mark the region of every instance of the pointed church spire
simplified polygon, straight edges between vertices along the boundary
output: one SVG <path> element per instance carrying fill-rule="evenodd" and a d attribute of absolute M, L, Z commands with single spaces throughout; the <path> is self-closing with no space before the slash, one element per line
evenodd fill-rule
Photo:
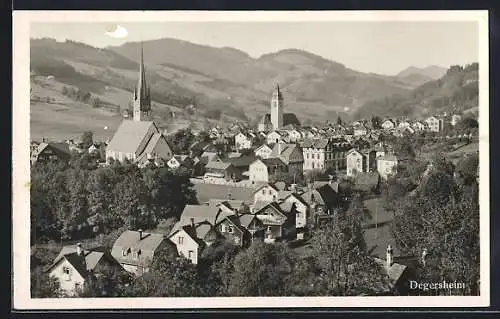
<path fill-rule="evenodd" d="M 151 105 L 150 92 L 146 82 L 146 77 L 145 72 L 143 52 L 143 45 L 142 40 L 140 45 L 141 49 L 140 54 L 139 68 L 138 81 L 137 86 L 134 92 L 134 120 L 138 121 L 150 119 Z"/>

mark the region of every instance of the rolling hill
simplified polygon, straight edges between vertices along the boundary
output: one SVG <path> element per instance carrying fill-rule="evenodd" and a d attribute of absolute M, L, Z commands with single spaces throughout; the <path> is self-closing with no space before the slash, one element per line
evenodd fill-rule
<path fill-rule="evenodd" d="M 435 80 L 440 78 L 446 74 L 447 69 L 439 66 L 434 65 L 423 68 L 411 67 L 409 67 L 402 71 L 397 74 L 396 76 L 401 78 L 405 78 L 412 75 L 420 75 L 420 76 Z"/>
<path fill-rule="evenodd" d="M 343 65 L 306 51 L 294 49 L 288 49 L 254 58 L 243 52 L 233 48 L 216 48 L 174 39 L 162 39 L 143 42 L 147 75 L 151 88 L 154 113 L 161 126 L 184 121 L 196 126 L 206 126 L 207 122 L 228 123 L 240 120 L 254 122 L 268 110 L 270 96 L 274 83 L 279 82 L 285 97 L 285 106 L 288 112 L 295 112 L 303 122 L 323 122 L 327 119 L 334 120 L 338 114 L 347 120 L 366 102 L 393 95 L 405 95 L 416 87 L 415 79 L 358 72 Z M 52 89 L 40 90 L 38 99 L 32 100 L 32 107 L 42 107 L 40 101 L 58 95 L 65 85 L 84 90 L 100 99 L 110 117 L 119 117 L 120 112 L 128 108 L 132 90 L 136 84 L 140 43 L 132 42 L 117 47 L 97 48 L 70 40 L 59 42 L 47 38 L 31 40 L 30 56 L 31 70 L 38 83 L 32 83 L 33 88 L 50 78 Z M 80 122 L 86 123 L 85 114 L 78 114 Z M 89 114 L 98 111 L 87 104 Z M 40 125 L 41 120 L 35 119 L 32 124 Z M 175 122 L 170 116 L 175 112 Z M 67 103 L 70 108 L 75 107 L 72 103 Z M 350 111 L 344 112 L 345 106 Z"/>
<path fill-rule="evenodd" d="M 416 88 L 410 92 L 403 94 L 398 94 L 375 100 L 366 102 L 355 114 L 355 118 L 364 118 L 376 115 L 383 117 L 396 117 L 400 116 L 421 117 L 436 113 L 447 112 L 470 112 L 478 108 L 478 98 L 479 94 L 478 79 L 478 63 L 474 63 L 463 67 L 456 65 L 449 68 L 441 78 L 427 82 Z"/>

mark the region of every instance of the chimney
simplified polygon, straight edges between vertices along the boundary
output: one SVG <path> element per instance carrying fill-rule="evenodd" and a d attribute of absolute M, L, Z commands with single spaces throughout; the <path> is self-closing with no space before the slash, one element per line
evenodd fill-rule
<path fill-rule="evenodd" d="M 388 245 L 386 253 L 386 265 L 388 269 L 392 266 L 393 262 L 393 250 L 391 246 L 392 245 Z"/>
<path fill-rule="evenodd" d="M 78 256 L 82 256 L 82 249 L 81 245 L 82 247 L 81 243 L 78 243 L 77 246 L 77 254 Z"/>
<path fill-rule="evenodd" d="M 423 266 L 425 267 L 426 261 L 426 257 L 428 253 L 426 248 L 424 248 L 422 252 L 421 261 Z"/>
<path fill-rule="evenodd" d="M 194 227 L 195 225 L 195 220 L 192 216 L 190 219 L 191 223 L 191 226 Z"/>
<path fill-rule="evenodd" d="M 278 145 L 278 155 L 281 155 L 282 148 L 282 144 L 280 140 L 277 145 Z"/>
<path fill-rule="evenodd" d="M 141 229 L 138 230 L 139 234 L 139 240 L 142 240 L 143 238 L 143 230 Z"/>

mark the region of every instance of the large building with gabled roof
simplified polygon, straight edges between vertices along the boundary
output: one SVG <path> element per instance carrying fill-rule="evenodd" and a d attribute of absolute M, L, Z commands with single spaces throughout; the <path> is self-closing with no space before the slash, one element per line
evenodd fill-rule
<path fill-rule="evenodd" d="M 143 50 L 141 44 L 141 53 L 139 67 L 138 85 L 133 94 L 133 120 L 124 120 L 109 143 L 106 149 L 106 158 L 121 161 L 126 159 L 139 165 L 143 166 L 150 162 L 157 163 L 156 159 L 161 159 L 167 162 L 173 155 L 173 151 L 166 138 L 152 119 L 151 100 L 150 89 L 147 84 L 143 56 Z"/>

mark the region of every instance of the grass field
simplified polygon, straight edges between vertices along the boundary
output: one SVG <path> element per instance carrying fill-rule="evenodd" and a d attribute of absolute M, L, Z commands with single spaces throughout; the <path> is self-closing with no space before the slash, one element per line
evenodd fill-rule
<path fill-rule="evenodd" d="M 235 200 L 240 200 L 249 203 L 253 203 L 253 193 L 254 189 L 246 187 L 239 187 L 222 185 L 198 183 L 194 185 L 194 189 L 197 193 L 197 198 L 200 203 L 206 202 L 210 199 L 228 199 L 228 193 L 231 193 L 232 199 Z"/>

